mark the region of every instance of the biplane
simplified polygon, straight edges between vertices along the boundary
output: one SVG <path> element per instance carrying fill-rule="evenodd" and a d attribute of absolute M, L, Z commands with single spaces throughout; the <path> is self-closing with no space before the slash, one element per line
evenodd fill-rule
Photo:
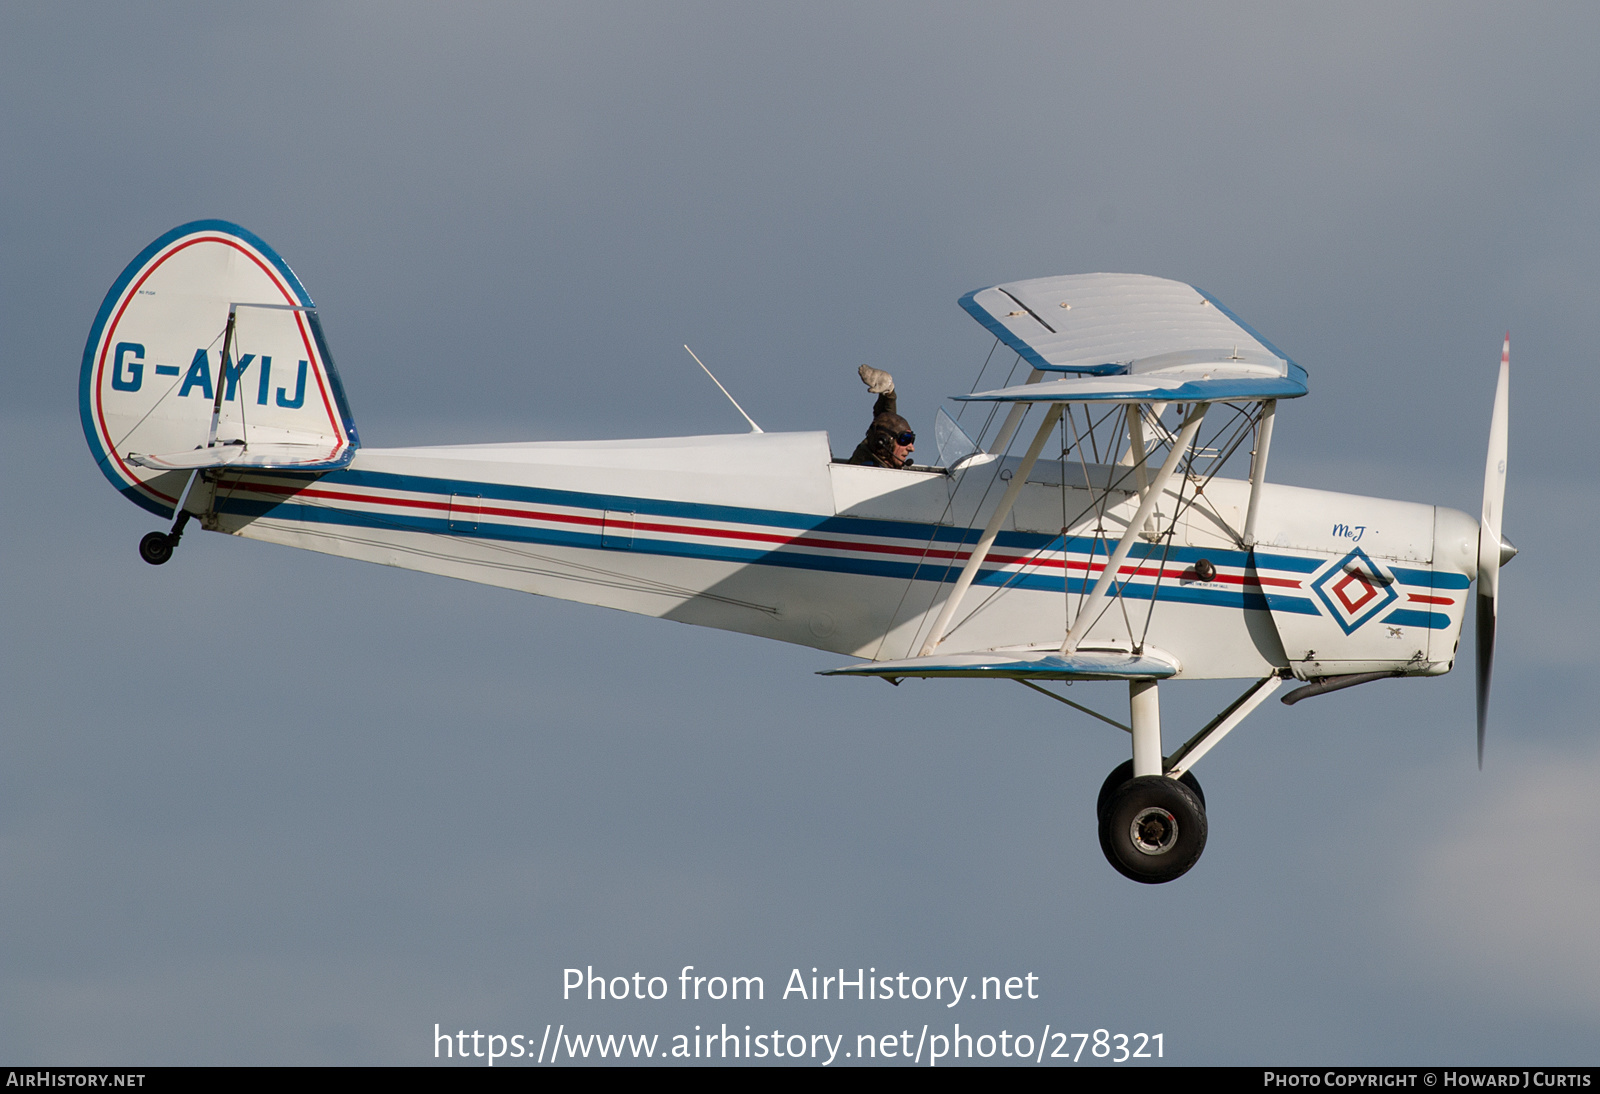
<path fill-rule="evenodd" d="M 890 680 L 968 678 L 1015 681 L 1127 733 L 1132 756 L 1108 776 L 1097 801 L 1098 836 L 1110 865 L 1136 882 L 1168 882 L 1190 869 L 1206 845 L 1206 805 L 1193 766 L 1283 685 L 1286 703 L 1379 679 L 1444 674 L 1454 665 L 1472 583 L 1477 581 L 1478 756 L 1482 764 L 1500 568 L 1516 551 L 1501 531 L 1507 448 L 1509 337 L 1498 370 L 1480 517 L 1433 505 L 1298 488 L 1267 479 L 1277 404 L 1307 394 L 1307 372 L 1212 296 L 1180 282 L 1145 275 L 1085 274 L 1020 281 L 978 290 L 959 301 L 996 339 L 974 388 L 936 416 L 937 463 L 901 469 L 843 463 L 823 432 L 747 433 L 650 439 L 363 448 L 313 301 L 288 265 L 262 240 L 229 222 L 199 221 L 166 232 L 129 263 L 106 295 L 87 338 L 80 378 L 81 425 L 100 470 L 128 499 L 168 523 L 138 545 L 147 563 L 167 563 L 192 520 L 204 529 L 829 650 L 855 659 L 828 674 Z M 1161 683 L 1222 677 L 1249 681 L 1239 698 L 1172 748 L 1164 743 L 1158 698 Z M 1121 682 L 1129 692 L 1126 722 L 1061 693 L 1075 682 Z"/>

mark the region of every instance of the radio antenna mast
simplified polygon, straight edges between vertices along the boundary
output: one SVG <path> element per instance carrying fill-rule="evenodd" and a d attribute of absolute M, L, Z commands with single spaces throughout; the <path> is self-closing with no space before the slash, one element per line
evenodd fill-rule
<path fill-rule="evenodd" d="M 685 343 L 684 348 L 695 361 L 705 372 L 751 426 L 751 432 L 760 434 L 764 432 L 744 410 L 728 391 L 690 348 Z"/>

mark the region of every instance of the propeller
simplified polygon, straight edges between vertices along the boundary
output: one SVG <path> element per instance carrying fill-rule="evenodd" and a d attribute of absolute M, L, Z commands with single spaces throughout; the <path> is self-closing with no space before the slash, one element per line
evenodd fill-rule
<path fill-rule="evenodd" d="M 1477 601 L 1477 738 L 1478 766 L 1482 769 L 1495 639 L 1499 569 L 1517 553 L 1517 549 L 1503 536 L 1503 514 L 1507 461 L 1508 432 L 1509 338 L 1508 332 L 1503 347 L 1490 428 L 1478 546 Z"/>

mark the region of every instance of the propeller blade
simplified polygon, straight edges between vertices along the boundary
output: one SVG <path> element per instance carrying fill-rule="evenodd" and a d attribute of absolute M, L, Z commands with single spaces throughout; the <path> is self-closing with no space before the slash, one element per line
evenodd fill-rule
<path fill-rule="evenodd" d="M 1503 508 L 1506 478 L 1508 440 L 1509 332 L 1504 342 L 1492 414 L 1485 473 L 1478 556 L 1477 637 L 1477 728 L 1478 764 L 1482 767 L 1497 618 L 1498 576 L 1500 565 L 1516 552 L 1503 538 Z"/>
<path fill-rule="evenodd" d="M 1509 366 L 1509 334 L 1503 348 L 1491 423 L 1484 482 L 1478 563 L 1479 569 L 1480 594 L 1495 598 L 1502 543 L 1501 539 L 1507 451 Z"/>
<path fill-rule="evenodd" d="M 1477 644 L 1477 749 L 1478 767 L 1482 771 L 1495 638 L 1496 618 L 1496 603 L 1494 598 L 1480 595 L 1477 600 L 1476 636 Z"/>

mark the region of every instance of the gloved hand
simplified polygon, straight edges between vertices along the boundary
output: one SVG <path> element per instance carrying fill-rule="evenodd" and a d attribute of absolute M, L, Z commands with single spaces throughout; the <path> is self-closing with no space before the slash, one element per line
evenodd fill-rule
<path fill-rule="evenodd" d="M 877 395 L 890 393 L 894 391 L 894 379 L 887 371 L 876 369 L 862 363 L 858 370 L 858 374 L 871 393 Z"/>

